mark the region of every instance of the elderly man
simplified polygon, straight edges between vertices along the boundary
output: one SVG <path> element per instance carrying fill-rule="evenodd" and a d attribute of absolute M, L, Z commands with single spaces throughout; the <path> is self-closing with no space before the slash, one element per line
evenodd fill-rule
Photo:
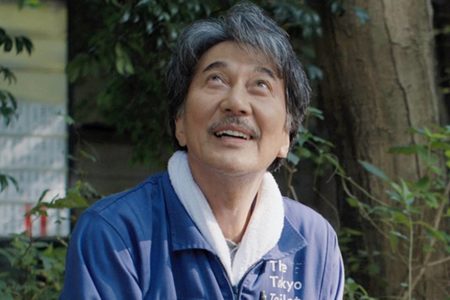
<path fill-rule="evenodd" d="M 301 204 L 283 197 L 269 170 L 275 169 L 286 156 L 305 111 L 309 96 L 309 87 L 303 71 L 284 31 L 252 4 L 241 4 L 234 7 L 222 18 L 199 21 L 186 28 L 180 37 L 168 70 L 168 81 L 173 131 L 179 150 L 170 159 L 167 172 L 153 176 L 133 189 L 101 200 L 88 209 L 79 220 L 73 234 L 68 253 L 65 284 L 61 299 L 248 299 L 294 300 L 341 299 L 343 291 L 343 266 L 335 232 L 321 216 Z"/>

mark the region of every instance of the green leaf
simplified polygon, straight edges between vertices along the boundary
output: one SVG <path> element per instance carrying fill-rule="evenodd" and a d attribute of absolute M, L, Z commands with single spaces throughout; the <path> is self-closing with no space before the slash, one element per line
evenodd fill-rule
<path fill-rule="evenodd" d="M 97 160 L 97 159 L 95 155 L 88 152 L 82 149 L 79 150 L 81 156 L 84 158 L 85 158 L 93 162 L 96 162 Z M 289 154 L 292 154 L 290 153 L 289 153 L 287 158 L 289 161 L 290 157 L 289 159 Z"/>
<path fill-rule="evenodd" d="M 12 38 L 7 37 L 6 39 L 5 37 L 4 44 L 4 51 L 6 52 L 10 52 L 12 49 L 13 43 L 11 39 Z"/>
<path fill-rule="evenodd" d="M 16 53 L 16 54 L 20 54 L 22 52 L 24 45 L 22 42 L 22 39 L 19 37 L 15 37 Z"/>
<path fill-rule="evenodd" d="M 318 67 L 312 64 L 308 64 L 310 65 L 307 65 L 307 71 L 308 75 L 311 80 L 319 80 L 323 79 L 323 74 L 322 70 Z"/>
<path fill-rule="evenodd" d="M 134 73 L 134 68 L 132 64 L 131 60 L 129 56 L 123 48 L 121 44 L 117 43 L 115 48 L 116 60 L 116 69 L 119 74 L 124 75 L 130 75 Z"/>
<path fill-rule="evenodd" d="M 389 235 L 389 240 L 391 248 L 395 254 L 396 251 L 397 252 L 399 240 L 397 235 L 395 231 L 391 231 Z"/>
<path fill-rule="evenodd" d="M 21 8 L 21 9 L 26 6 L 34 8 L 39 7 L 41 5 L 41 1 L 39 0 L 19 0 L 19 8 Z"/>
<path fill-rule="evenodd" d="M 402 224 L 408 227 L 409 229 L 412 225 L 410 220 L 404 213 L 397 211 L 393 211 L 391 212 L 393 221 L 398 224 Z"/>
<path fill-rule="evenodd" d="M 379 178 L 385 181 L 390 181 L 390 179 L 383 171 L 372 164 L 368 162 L 359 160 L 357 161 L 362 165 L 365 170 Z"/>
<path fill-rule="evenodd" d="M 300 147 L 296 150 L 296 155 L 297 153 L 298 157 L 309 158 L 312 156 L 312 152 L 306 148 L 304 147 Z"/>
<path fill-rule="evenodd" d="M 292 164 L 295 166 L 296 165 L 299 163 L 300 159 L 297 155 L 291 152 L 289 152 L 287 156 L 287 160 Z"/>
<path fill-rule="evenodd" d="M 415 197 L 413 193 L 411 191 L 407 183 L 402 179 L 400 180 L 402 189 L 401 192 L 403 202 L 408 206 L 410 206 L 414 203 L 415 199 Z"/>
<path fill-rule="evenodd" d="M 307 112 L 308 116 L 310 115 L 315 117 L 321 120 L 324 120 L 323 111 L 317 108 L 311 106 L 307 108 Z"/>
<path fill-rule="evenodd" d="M 438 195 L 437 195 L 433 193 L 425 193 L 423 197 L 425 201 L 428 206 L 428 207 L 433 208 L 437 208 L 439 205 Z"/>
<path fill-rule="evenodd" d="M 7 68 L 0 66 L 0 74 L 4 73 L 3 74 L 3 80 L 8 82 L 8 84 L 11 84 L 16 82 L 17 80 L 14 74 Z"/>
<path fill-rule="evenodd" d="M 418 189 L 423 190 L 428 190 L 430 188 L 431 182 L 430 178 L 428 176 L 424 176 L 417 181 L 415 185 Z"/>
<path fill-rule="evenodd" d="M 445 152 L 445 156 L 448 158 L 450 158 L 450 150 L 446 150 Z"/>
<path fill-rule="evenodd" d="M 330 7 L 331 12 L 337 15 L 342 15 L 345 11 L 345 10 L 341 2 L 339 1 L 332 1 Z"/>
<path fill-rule="evenodd" d="M 450 237 L 448 233 L 443 230 L 436 229 L 431 225 L 423 221 L 419 221 L 418 224 L 419 224 L 425 228 L 428 234 L 439 241 L 444 242 L 442 243 L 447 243 L 450 241 Z"/>
<path fill-rule="evenodd" d="M 348 197 L 346 200 L 348 204 L 352 207 L 358 208 L 360 205 L 360 204 L 359 200 L 353 197 Z"/>
<path fill-rule="evenodd" d="M 32 52 L 34 47 L 33 46 L 33 45 L 30 39 L 26 38 L 27 37 L 22 37 L 22 41 L 28 54 L 31 55 Z"/>
<path fill-rule="evenodd" d="M 9 175 L 3 174 L 0 173 L 0 192 L 2 192 L 8 187 L 10 183 L 15 187 L 16 191 L 19 191 L 19 187 L 17 182 L 15 178 Z"/>

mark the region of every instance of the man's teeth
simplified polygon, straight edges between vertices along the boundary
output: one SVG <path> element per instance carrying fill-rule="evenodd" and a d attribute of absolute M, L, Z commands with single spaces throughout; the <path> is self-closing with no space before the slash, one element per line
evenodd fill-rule
<path fill-rule="evenodd" d="M 223 130 L 225 131 L 220 131 L 215 134 L 218 137 L 227 136 L 240 138 L 245 139 L 249 139 L 249 136 L 243 133 L 238 131 L 228 130 Z"/>

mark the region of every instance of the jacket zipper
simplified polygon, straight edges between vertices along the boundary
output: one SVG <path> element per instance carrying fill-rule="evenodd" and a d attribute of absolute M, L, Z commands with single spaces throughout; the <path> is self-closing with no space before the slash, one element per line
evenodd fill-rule
<path fill-rule="evenodd" d="M 239 300 L 239 296 L 241 292 L 243 283 L 245 279 L 246 276 L 256 267 L 260 264 L 266 260 L 262 259 L 250 266 L 250 267 L 242 277 L 240 281 L 237 286 L 233 286 L 231 283 L 230 279 L 224 268 L 220 259 L 216 254 L 215 257 L 222 269 L 222 271 L 232 292 L 233 298 L 233 300 Z M 259 299 L 264 300 L 266 300 L 266 295 L 264 290 L 260 292 Z"/>

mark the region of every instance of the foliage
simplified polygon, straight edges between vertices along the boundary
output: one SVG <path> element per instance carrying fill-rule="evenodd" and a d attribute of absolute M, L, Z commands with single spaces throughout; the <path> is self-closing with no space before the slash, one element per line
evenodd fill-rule
<path fill-rule="evenodd" d="M 3 28 L 0 28 L 0 49 L 7 53 L 12 51 L 15 49 L 16 54 L 19 54 L 25 51 L 30 55 L 33 49 L 33 45 L 31 41 L 27 37 L 23 36 L 12 36 L 7 33 Z M 6 125 L 8 125 L 13 117 L 14 117 L 17 109 L 17 102 L 14 96 L 8 91 L 4 89 L 0 89 L 0 118 L 3 118 Z M 16 83 L 16 78 L 13 73 L 10 69 L 4 66 L 0 65 L 0 76 L 3 76 L 2 80 L 9 84 Z"/>
<path fill-rule="evenodd" d="M 337 163 L 337 159 L 332 152 L 334 145 L 329 141 L 319 136 L 310 129 L 312 123 L 318 120 L 320 121 L 325 120 L 322 111 L 313 107 L 308 107 L 304 125 L 299 128 L 297 135 L 293 143 L 292 148 L 288 155 L 287 159 L 283 166 L 288 171 L 287 182 L 289 189 L 290 196 L 297 200 L 298 198 L 292 183 L 293 177 L 297 171 L 297 167 L 300 162 L 304 160 L 308 160 L 314 163 L 313 171 L 316 179 L 324 174 L 326 170 L 331 168 Z"/>
<path fill-rule="evenodd" d="M 25 233 L 13 235 L 11 241 L 7 247 L 0 249 L 0 256 L 4 256 L 9 264 L 9 270 L 5 272 L 0 273 L 0 299 L 31 299 L 35 300 L 42 299 L 57 299 L 61 291 L 63 283 L 65 260 L 67 245 L 67 240 L 57 237 L 56 240 L 50 241 L 36 239 Z M 82 209 L 88 206 L 89 202 L 100 197 L 87 182 L 77 182 L 74 187 L 69 189 L 65 198 L 55 198 L 48 202 L 42 201 L 47 191 L 43 192 L 37 204 L 27 213 L 34 217 L 38 217 L 47 214 L 47 209 L 52 208 L 71 208 Z M 58 223 L 63 220 L 57 220 Z"/>
<path fill-rule="evenodd" d="M 20 234 L 13 236 L 9 248 L 0 249 L 0 255 L 6 257 L 10 265 L 11 271 L 0 273 L 0 299 L 57 299 L 57 296 L 62 287 L 61 279 L 64 270 L 65 248 L 57 244 L 66 244 L 62 239 L 58 243 L 35 240 L 29 237 L 25 234 Z"/>
<path fill-rule="evenodd" d="M 0 49 L 7 53 L 15 50 L 16 55 L 17 55 L 25 51 L 30 56 L 33 50 L 33 45 L 30 39 L 24 36 L 12 36 L 8 34 L 4 28 L 0 27 Z M 0 117 L 6 126 L 10 123 L 13 117 L 16 117 L 17 103 L 16 99 L 12 93 L 5 89 L 0 89 Z M 0 77 L 4 78 L 0 79 L 10 85 L 16 82 L 16 78 L 13 72 L 7 67 L 0 64 Z M 4 191 L 11 182 L 14 185 L 16 189 L 18 188 L 17 181 L 12 177 L 6 174 L 2 174 L 0 170 L 0 192 Z M 18 5 L 22 7 L 29 4 L 30 0 L 21 0 Z M 40 1 L 36 0 L 32 1 L 37 3 Z"/>
<path fill-rule="evenodd" d="M 450 126 L 445 127 L 438 127 L 433 130 L 427 129 L 415 129 L 414 133 L 422 137 L 423 143 L 392 148 L 389 152 L 399 155 L 416 155 L 425 167 L 420 178 L 416 180 L 396 179 L 390 179 L 384 172 L 368 162 L 361 162 L 364 169 L 386 183 L 388 198 L 384 201 L 366 193 L 372 201 L 369 203 L 349 193 L 348 202 L 351 206 L 357 208 L 361 214 L 391 246 L 389 253 L 385 253 L 380 249 L 381 254 L 401 262 L 406 268 L 408 273 L 403 282 L 396 283 L 402 288 L 401 295 L 396 295 L 402 299 L 412 299 L 415 289 L 424 278 L 425 272 L 428 268 L 437 266 L 450 261 L 450 236 L 444 229 L 444 220 L 450 217 L 448 207 L 450 188 L 449 174 L 450 162 Z M 445 164 L 442 160 L 445 154 L 446 159 Z"/>
<path fill-rule="evenodd" d="M 0 173 L 0 192 L 3 192 L 8 186 L 11 182 L 15 187 L 17 189 L 18 189 L 18 185 L 17 182 L 15 178 L 9 175 L 3 174 Z"/>
<path fill-rule="evenodd" d="M 7 33 L 6 30 L 0 27 L 0 50 L 3 49 L 3 52 L 11 52 L 15 50 L 16 55 L 25 52 L 31 55 L 33 49 L 33 45 L 29 38 L 22 36 L 12 36 Z M 14 117 L 17 117 L 16 113 L 17 109 L 17 103 L 16 99 L 12 93 L 5 89 L 0 88 L 0 119 L 4 119 L 2 120 L 7 127 Z M 0 79 L 10 85 L 16 82 L 16 78 L 13 72 L 7 67 L 0 64 Z M 0 192 L 4 191 L 8 186 L 9 184 L 13 184 L 17 190 L 18 187 L 17 182 L 13 177 L 6 174 L 3 174 L 0 169 Z"/>
<path fill-rule="evenodd" d="M 391 148 L 390 153 L 397 155 L 416 155 L 425 167 L 422 177 L 412 182 L 401 177 L 395 180 L 391 179 L 381 170 L 368 162 L 361 161 L 361 166 L 368 172 L 387 184 L 388 201 L 379 199 L 365 190 L 347 174 L 332 151 L 334 145 L 304 128 L 300 128 L 296 144 L 289 155 L 285 167 L 289 174 L 288 185 L 292 195 L 296 198 L 295 190 L 291 182 L 297 166 L 303 160 L 309 160 L 315 163 L 316 176 L 323 176 L 325 169 L 334 168 L 334 173 L 340 180 L 347 196 L 347 201 L 350 206 L 357 209 L 362 217 L 390 243 L 391 247 L 388 251 L 377 249 L 371 252 L 362 244 L 357 242 L 365 238 L 362 231 L 352 228 L 341 228 L 339 241 L 345 258 L 347 277 L 345 299 L 372 299 L 364 288 L 353 280 L 352 276 L 364 273 L 378 278 L 381 266 L 376 263 L 368 263 L 370 257 L 389 257 L 404 264 L 408 273 L 403 282 L 389 283 L 393 286 L 397 285 L 402 290 L 401 295 L 395 295 L 402 299 L 411 299 L 415 289 L 424 277 L 427 268 L 450 262 L 450 236 L 443 227 L 443 223 L 450 215 L 448 208 L 450 185 L 449 177 L 450 159 L 450 126 L 445 127 L 437 127 L 432 130 L 426 128 L 412 130 L 421 137 L 422 143 Z M 308 113 L 307 123 L 313 118 L 323 120 L 320 110 L 313 108 Z M 359 199 L 351 190 L 358 190 L 364 197 Z M 441 255 L 438 259 L 434 258 L 437 253 Z M 441 160 L 445 155 L 446 161 Z"/>
<path fill-rule="evenodd" d="M 375 298 L 370 297 L 366 290 L 359 284 L 358 283 L 354 281 L 354 279 L 350 277 L 346 279 L 345 288 L 345 292 L 344 292 L 346 300 L 375 300 Z"/>
<path fill-rule="evenodd" d="M 309 107 L 303 127 L 299 128 L 295 142 L 283 166 L 288 175 L 287 178 L 287 185 L 290 196 L 297 200 L 298 198 L 292 181 L 295 174 L 298 170 L 298 165 L 303 161 L 309 161 L 314 164 L 313 169 L 315 174 L 314 187 L 319 178 L 330 173 L 339 177 L 340 175 L 339 170 L 344 171 L 337 158 L 333 153 L 334 145 L 329 141 L 319 136 L 312 130 L 307 128 L 313 127 L 312 123 L 325 120 L 322 111 L 313 107 Z M 348 255 L 351 251 L 352 244 L 354 240 L 362 236 L 362 232 L 351 228 L 340 228 L 339 241 L 341 250 L 343 254 L 346 272 L 346 280 L 344 294 L 344 299 L 349 300 L 374 300 L 360 283 L 356 282 L 352 277 L 364 265 L 365 261 L 363 256 L 364 250 L 359 248 L 359 255 Z M 320 196 L 323 201 L 328 201 L 320 195 L 320 191 L 313 187 L 313 191 Z"/>
<path fill-rule="evenodd" d="M 168 124 L 167 101 L 162 101 L 165 97 L 164 85 L 165 69 L 172 45 L 182 27 L 193 20 L 210 15 L 212 11 L 219 8 L 218 1 L 205 4 L 201 1 L 176 1 L 172 2 L 156 1 L 133 1 L 125 2 L 97 0 L 93 1 L 77 1 L 76 6 L 87 11 L 78 16 L 77 24 L 84 24 L 87 28 L 77 26 L 77 44 L 74 49 L 78 54 L 72 59 L 68 67 L 69 80 L 89 80 L 102 77 L 97 98 L 97 105 L 108 123 L 113 125 L 122 133 L 128 133 L 135 147 L 135 159 L 142 162 L 152 158 L 166 158 L 170 146 L 167 129 L 160 124 Z"/>

